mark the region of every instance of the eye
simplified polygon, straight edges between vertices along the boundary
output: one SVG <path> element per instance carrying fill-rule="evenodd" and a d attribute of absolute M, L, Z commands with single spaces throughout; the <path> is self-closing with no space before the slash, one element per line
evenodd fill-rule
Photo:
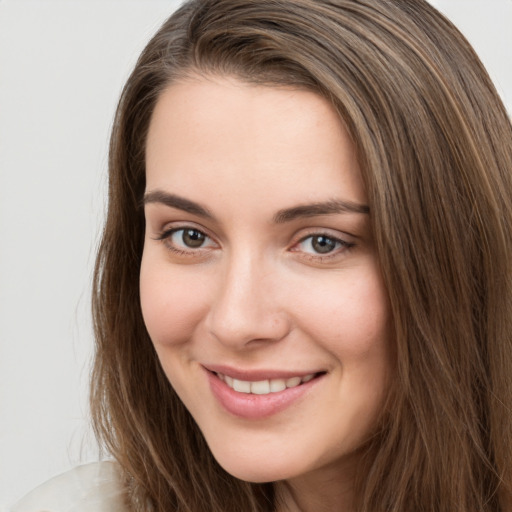
<path fill-rule="evenodd" d="M 180 254 L 184 254 L 193 253 L 199 250 L 217 246 L 215 243 L 208 235 L 198 229 L 191 227 L 183 227 L 168 230 L 159 235 L 157 239 L 163 242 L 167 249 Z"/>
<path fill-rule="evenodd" d="M 170 239 L 175 245 L 194 249 L 202 247 L 208 239 L 207 235 L 196 229 L 179 229 L 172 232 Z"/>
<path fill-rule="evenodd" d="M 340 242 L 330 237 L 323 235 L 314 235 L 316 236 L 311 236 L 303 240 L 300 244 L 302 249 L 308 252 L 314 252 L 320 254 L 326 254 L 331 252 L 335 250 L 340 244 Z"/>
<path fill-rule="evenodd" d="M 342 252 L 351 248 L 354 244 L 338 238 L 324 234 L 314 234 L 303 238 L 294 248 L 293 251 L 300 251 L 305 253 L 309 256 L 318 258 L 335 256 Z"/>

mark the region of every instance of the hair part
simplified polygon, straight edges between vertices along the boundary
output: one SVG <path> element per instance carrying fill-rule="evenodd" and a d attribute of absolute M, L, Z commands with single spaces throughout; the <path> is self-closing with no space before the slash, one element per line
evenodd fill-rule
<path fill-rule="evenodd" d="M 140 204 L 145 187 L 145 142 L 153 110 L 162 92 L 173 82 L 198 76 L 233 76 L 248 83 L 305 88 L 324 96 L 336 109 L 356 145 L 371 210 L 371 221 L 383 277 L 390 297 L 397 355 L 396 375 L 381 422 L 365 448 L 358 475 L 357 511 L 404 512 L 414 510 L 503 512 L 511 505 L 512 415 L 512 205 L 512 129 L 504 108 L 478 57 L 457 29 L 424 0 L 258 0 L 194 0 L 183 5 L 161 28 L 145 48 L 121 95 L 110 144 L 108 213 L 95 270 L 93 309 L 97 349 L 92 381 L 91 401 L 96 434 L 124 469 L 134 510 L 268 512 L 275 509 L 273 485 L 244 483 L 227 474 L 214 460 L 200 431 L 164 375 L 144 325 L 139 300 L 139 274 L 145 226 Z"/>

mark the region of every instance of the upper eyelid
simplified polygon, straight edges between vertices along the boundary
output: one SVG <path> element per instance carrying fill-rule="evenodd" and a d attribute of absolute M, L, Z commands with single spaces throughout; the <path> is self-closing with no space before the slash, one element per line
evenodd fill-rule
<path fill-rule="evenodd" d="M 212 241 L 217 244 L 218 243 L 215 238 L 210 235 L 206 230 L 197 228 L 198 227 L 187 225 L 182 226 L 172 227 L 166 229 L 164 228 L 158 235 L 158 239 L 162 240 L 169 237 L 175 233 L 179 231 L 183 231 L 188 229 L 198 231 L 202 233 L 208 239 Z"/>
<path fill-rule="evenodd" d="M 310 237 L 319 236 L 323 236 L 337 240 L 343 243 L 354 243 L 359 237 L 349 233 L 331 228 L 308 228 L 305 230 L 301 230 L 293 239 L 294 244 L 301 242 Z"/>
<path fill-rule="evenodd" d="M 342 242 L 346 241 L 343 237 L 338 235 L 334 235 L 328 232 L 324 231 L 315 231 L 317 232 L 309 233 L 307 234 L 300 237 L 299 236 L 298 242 L 317 236 L 323 236 L 327 238 L 330 238 L 334 240 L 338 240 Z"/>
<path fill-rule="evenodd" d="M 315 233 L 306 235 L 298 240 L 294 243 L 293 242 L 292 248 L 298 245 L 311 238 L 320 237 L 324 237 L 332 240 L 338 243 L 347 248 L 355 245 L 355 243 L 338 236 L 334 236 L 326 233 Z"/>
<path fill-rule="evenodd" d="M 199 224 L 192 221 L 175 221 L 173 222 L 166 222 L 162 224 L 162 227 L 156 230 L 159 236 L 171 233 L 177 231 L 181 229 L 193 229 L 199 231 L 205 235 L 212 240 L 216 240 L 216 237 L 211 234 L 210 230 Z"/>

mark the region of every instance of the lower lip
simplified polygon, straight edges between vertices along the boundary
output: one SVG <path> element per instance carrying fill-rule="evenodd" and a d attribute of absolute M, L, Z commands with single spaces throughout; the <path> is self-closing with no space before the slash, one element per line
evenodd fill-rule
<path fill-rule="evenodd" d="M 242 418 L 251 419 L 259 419 L 268 417 L 276 414 L 284 410 L 306 395 L 323 377 L 323 375 L 318 376 L 306 383 L 278 392 L 262 395 L 237 392 L 231 388 L 210 371 L 206 371 L 212 392 L 225 410 L 234 415 Z"/>

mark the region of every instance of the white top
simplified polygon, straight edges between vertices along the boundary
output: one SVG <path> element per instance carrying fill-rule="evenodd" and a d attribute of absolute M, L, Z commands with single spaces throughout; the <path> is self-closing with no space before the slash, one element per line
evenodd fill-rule
<path fill-rule="evenodd" d="M 83 465 L 67 472 L 48 481 L 35 489 L 22 499 L 12 508 L 7 512 L 128 512 L 123 500 L 123 490 L 117 463 L 105 461 Z"/>

